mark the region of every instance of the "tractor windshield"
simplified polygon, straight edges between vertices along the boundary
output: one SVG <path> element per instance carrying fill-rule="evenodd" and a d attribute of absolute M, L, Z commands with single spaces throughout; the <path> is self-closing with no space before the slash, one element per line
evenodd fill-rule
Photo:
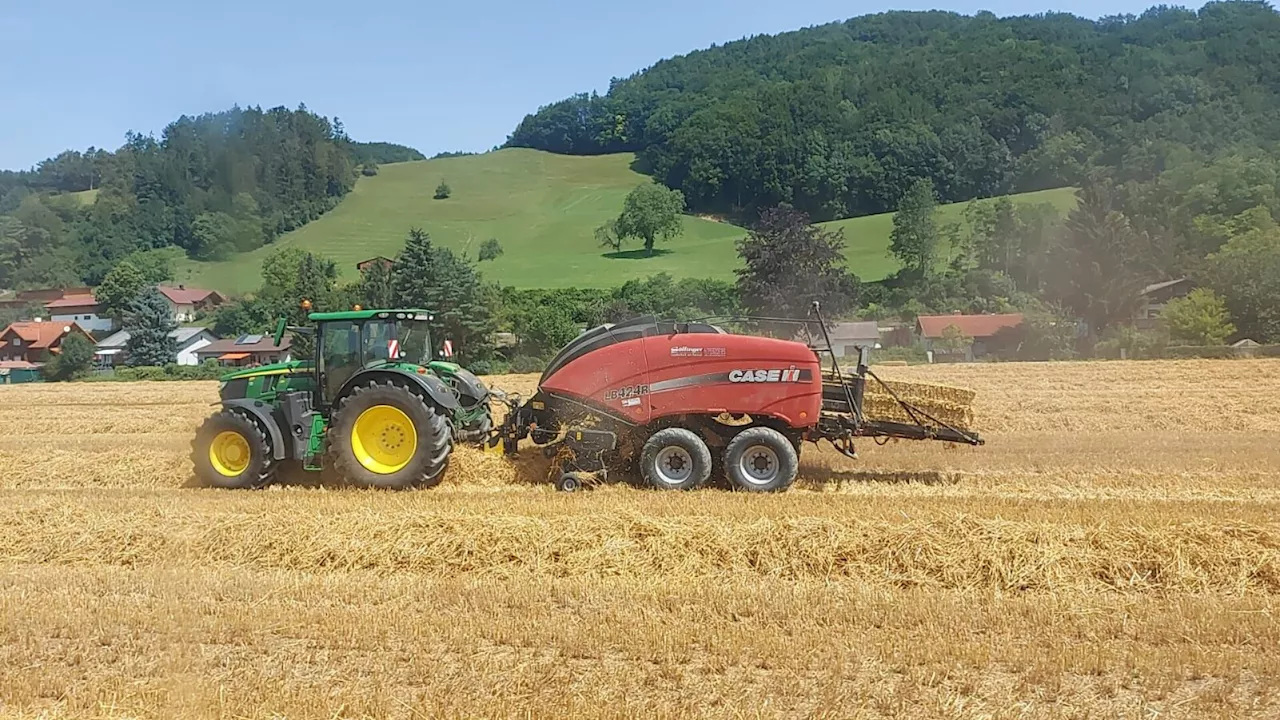
<path fill-rule="evenodd" d="M 361 336 L 363 348 L 363 362 L 367 364 L 372 361 L 403 361 L 423 365 L 431 360 L 431 355 L 428 326 L 428 322 L 406 319 L 368 320 L 363 325 Z"/>
<path fill-rule="evenodd" d="M 428 321 L 410 320 L 397 320 L 398 330 L 397 337 L 404 360 L 413 363 L 424 366 L 432 360 L 432 354 Z"/>

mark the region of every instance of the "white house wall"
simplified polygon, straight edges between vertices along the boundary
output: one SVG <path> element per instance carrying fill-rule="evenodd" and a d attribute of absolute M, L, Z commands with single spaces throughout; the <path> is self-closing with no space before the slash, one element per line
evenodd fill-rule
<path fill-rule="evenodd" d="M 189 322 L 195 319 L 195 307 L 191 304 L 175 304 L 171 302 L 169 304 L 175 319 L 180 322 Z"/>
<path fill-rule="evenodd" d="M 200 337 L 189 345 L 179 351 L 177 358 L 177 365 L 195 366 L 200 364 L 197 353 L 201 349 L 214 342 L 207 337 Z"/>
<path fill-rule="evenodd" d="M 76 324 L 88 331 L 109 331 L 113 329 L 114 325 L 113 321 L 109 318 L 103 318 L 91 313 L 78 314 L 52 315 L 49 321 L 55 323 Z"/>

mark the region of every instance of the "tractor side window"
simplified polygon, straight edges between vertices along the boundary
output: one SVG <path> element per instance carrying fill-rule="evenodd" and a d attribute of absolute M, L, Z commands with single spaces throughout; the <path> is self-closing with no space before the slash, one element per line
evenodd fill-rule
<path fill-rule="evenodd" d="M 335 322 L 325 324 L 323 334 L 323 370 L 325 374 L 325 393 L 328 398 L 334 397 L 345 383 L 361 366 L 360 327 L 356 325 Z"/>

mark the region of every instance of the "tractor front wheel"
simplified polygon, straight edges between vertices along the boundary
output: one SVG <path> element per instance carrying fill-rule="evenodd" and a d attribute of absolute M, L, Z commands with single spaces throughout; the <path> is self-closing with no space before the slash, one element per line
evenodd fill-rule
<path fill-rule="evenodd" d="M 335 466 L 344 479 L 362 486 L 393 489 L 405 489 L 436 486 L 443 478 L 453 448 L 452 430 L 446 416 L 422 397 L 403 386 L 372 381 L 356 388 L 338 403 L 329 432 L 331 450 Z"/>
<path fill-rule="evenodd" d="M 231 489 L 256 489 L 266 486 L 272 481 L 275 469 L 270 445 L 266 435 L 254 420 L 242 413 L 231 410 L 222 410 L 208 418 L 198 431 L 192 443 L 192 460 L 197 478 L 204 486 Z"/>

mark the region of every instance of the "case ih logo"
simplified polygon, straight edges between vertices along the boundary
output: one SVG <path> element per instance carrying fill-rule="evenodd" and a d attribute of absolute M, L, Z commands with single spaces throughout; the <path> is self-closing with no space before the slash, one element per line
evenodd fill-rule
<path fill-rule="evenodd" d="M 801 382 L 801 371 L 794 366 L 786 369 L 761 369 L 733 370 L 728 373 L 728 380 L 733 383 L 789 382 Z"/>

